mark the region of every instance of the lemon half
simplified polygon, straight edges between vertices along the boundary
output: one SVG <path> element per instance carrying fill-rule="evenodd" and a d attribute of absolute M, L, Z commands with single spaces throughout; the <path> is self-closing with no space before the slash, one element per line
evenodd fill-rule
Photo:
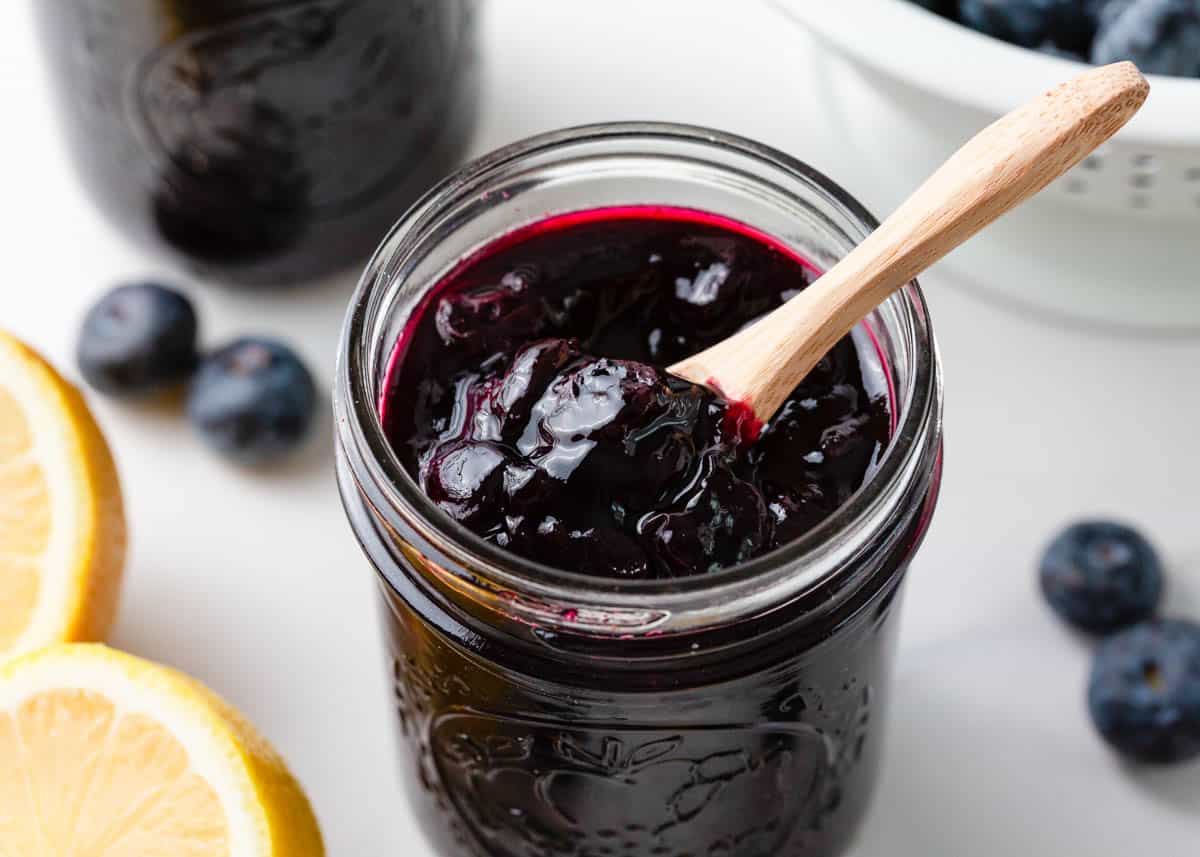
<path fill-rule="evenodd" d="M 121 493 L 112 455 L 82 396 L 41 357 L 13 337 L 0 330 L 0 660 L 55 642 L 103 640 L 115 616 L 126 547 L 126 532 Z"/>
<path fill-rule="evenodd" d="M 208 689 L 180 673 L 95 644 L 60 644 L 13 660 L 0 669 L 0 854 L 30 857 L 319 857 L 324 854 L 320 832 L 309 802 L 281 759 L 249 723 Z"/>

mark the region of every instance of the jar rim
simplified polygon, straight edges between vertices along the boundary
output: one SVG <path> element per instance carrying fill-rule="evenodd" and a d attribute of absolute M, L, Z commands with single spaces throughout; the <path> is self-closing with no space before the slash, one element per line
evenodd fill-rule
<path fill-rule="evenodd" d="M 714 603 L 713 595 L 720 593 L 778 603 L 781 584 L 795 596 L 827 581 L 859 547 L 844 537 L 854 533 L 896 499 L 904 484 L 919 477 L 931 434 L 941 435 L 941 384 L 939 362 L 925 301 L 916 280 L 887 299 L 905 320 L 927 332 L 914 342 L 912 378 L 902 402 L 890 403 L 899 412 L 894 431 L 870 478 L 823 522 L 799 538 L 762 555 L 720 571 L 664 580 L 626 580 L 592 577 L 520 557 L 484 540 L 436 507 L 402 465 L 385 435 L 369 365 L 373 314 L 380 312 L 381 294 L 394 284 L 388 273 L 396 259 L 420 246 L 421 231 L 447 206 L 515 162 L 578 144 L 651 141 L 709 147 L 744 157 L 801 181 L 869 233 L 879 223 L 859 201 L 817 170 L 783 152 L 740 136 L 702 127 L 671 123 L 623 122 L 579 126 L 537 135 L 496 150 L 469 164 L 428 192 L 392 228 L 367 266 L 353 296 L 342 334 L 334 393 L 335 423 L 340 449 L 349 455 L 359 487 L 369 490 L 369 501 L 393 528 L 402 528 L 423 553 L 426 549 L 452 565 L 487 569 L 485 585 L 515 590 L 553 601 L 668 613 L 701 599 Z M 789 569 L 785 580 L 772 580 L 771 570 Z"/>

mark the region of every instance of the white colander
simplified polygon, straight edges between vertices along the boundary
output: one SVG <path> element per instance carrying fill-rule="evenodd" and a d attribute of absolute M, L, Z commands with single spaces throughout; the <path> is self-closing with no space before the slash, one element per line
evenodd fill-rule
<path fill-rule="evenodd" d="M 1024 303 L 1087 319 L 1143 325 L 1200 328 L 1200 80 L 1150 75 L 1152 93 L 1144 109 L 1113 140 L 1027 206 L 1012 214 L 950 261 L 986 287 Z M 1046 89 L 1087 69 L 1083 64 L 1010 45 L 940 17 L 906 0 L 772 0 L 775 6 L 806 27 L 824 48 L 819 65 L 829 114 L 884 192 L 885 205 L 899 202 L 964 141 L 994 119 Z"/>

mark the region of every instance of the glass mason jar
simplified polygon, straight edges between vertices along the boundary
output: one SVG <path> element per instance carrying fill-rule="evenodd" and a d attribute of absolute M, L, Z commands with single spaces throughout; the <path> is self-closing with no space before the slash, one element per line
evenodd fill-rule
<path fill-rule="evenodd" d="M 34 4 L 72 154 L 85 184 L 110 220 L 141 243 L 162 251 L 203 276 L 245 284 L 284 284 L 310 280 L 364 261 L 398 213 L 458 164 L 468 140 L 475 107 L 474 0 L 44 0 Z"/>
<path fill-rule="evenodd" d="M 337 473 L 348 518 L 380 581 L 411 800 L 440 853 L 525 857 L 608 855 L 615 857 L 749 857 L 831 855 L 843 847 L 863 815 L 876 776 L 902 580 L 933 513 L 940 481 L 941 387 L 939 364 L 924 300 L 915 282 L 875 311 L 860 330 L 860 360 L 874 360 L 888 376 L 895 430 L 870 479 L 844 507 L 800 540 L 726 571 L 667 581 L 604 581 L 529 562 L 482 540 L 437 510 L 402 467 L 382 431 L 378 406 L 394 344 L 423 295 L 456 263 L 508 232 L 553 215 L 607 206 L 663 205 L 717 212 L 773 236 L 822 268 L 834 263 L 875 227 L 872 217 L 840 188 L 802 163 L 769 148 L 718 132 L 671 125 L 627 124 L 586 127 L 549 134 L 503 149 L 469 166 L 425 197 L 391 232 L 367 270 L 348 313 L 336 381 Z"/>

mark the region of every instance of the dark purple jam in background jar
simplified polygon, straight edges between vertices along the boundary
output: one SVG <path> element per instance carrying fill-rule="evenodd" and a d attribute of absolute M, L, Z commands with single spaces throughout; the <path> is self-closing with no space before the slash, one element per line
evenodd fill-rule
<path fill-rule="evenodd" d="M 460 161 L 470 134 L 475 92 L 474 0 L 56 0 L 35 4 L 72 152 L 87 187 L 112 222 L 144 244 L 166 252 L 200 274 L 235 283 L 273 285 L 309 281 L 363 262 L 398 214 Z"/>
<path fill-rule="evenodd" d="M 784 301 L 871 232 L 876 222 L 844 191 L 802 163 L 750 141 L 702 128 L 636 124 L 583 127 L 539 137 L 493 153 L 448 180 L 395 227 L 365 273 L 347 319 L 335 389 L 338 480 L 350 524 L 379 577 L 409 797 L 438 854 L 455 857 L 824 857 L 842 853 L 866 811 L 877 772 L 903 581 L 936 505 L 941 469 L 941 380 L 927 309 L 916 283 L 894 295 L 837 347 L 756 441 L 734 439 L 721 427 L 727 410 L 717 398 L 659 375 L 657 368 Z"/>

